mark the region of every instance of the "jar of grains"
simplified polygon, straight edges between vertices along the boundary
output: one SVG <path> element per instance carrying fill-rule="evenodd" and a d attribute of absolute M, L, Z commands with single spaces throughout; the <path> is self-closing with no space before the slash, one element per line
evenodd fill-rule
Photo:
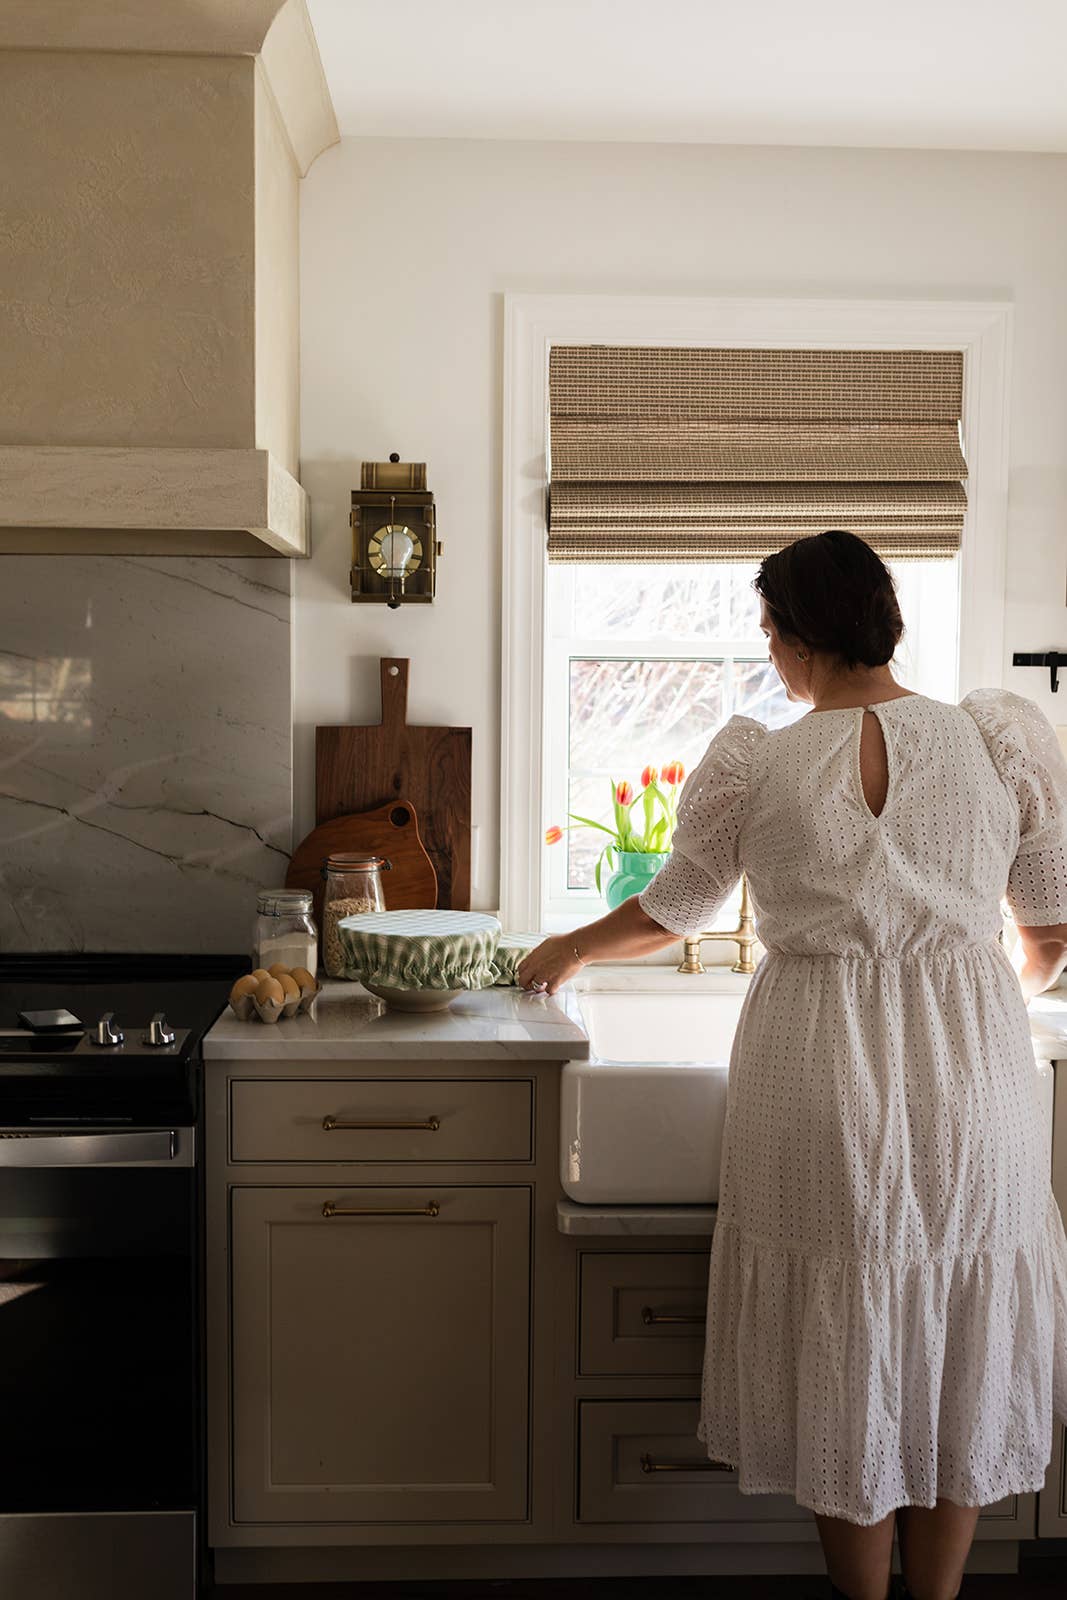
<path fill-rule="evenodd" d="M 338 932 L 339 919 L 358 913 L 379 912 L 386 909 L 380 878 L 381 871 L 391 869 L 391 862 L 377 856 L 348 853 L 332 853 L 327 857 L 322 870 L 325 885 L 323 899 L 323 965 L 328 976 L 336 978 L 344 976 L 345 956 Z"/>
<path fill-rule="evenodd" d="M 317 968 L 318 954 L 318 931 L 311 914 L 313 897 L 309 890 L 280 888 L 259 890 L 257 896 L 257 913 L 253 934 L 253 965 L 267 969 L 277 963 L 290 969 L 303 968 L 314 976 Z"/>

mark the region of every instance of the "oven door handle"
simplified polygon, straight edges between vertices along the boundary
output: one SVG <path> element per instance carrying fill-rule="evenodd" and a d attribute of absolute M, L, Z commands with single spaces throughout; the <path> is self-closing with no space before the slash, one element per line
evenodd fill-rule
<path fill-rule="evenodd" d="M 194 1163 L 193 1129 L 149 1129 L 151 1130 L 92 1132 L 87 1133 L 0 1131 L 0 1168 L 32 1168 L 120 1166 L 159 1167 L 191 1167 Z"/>

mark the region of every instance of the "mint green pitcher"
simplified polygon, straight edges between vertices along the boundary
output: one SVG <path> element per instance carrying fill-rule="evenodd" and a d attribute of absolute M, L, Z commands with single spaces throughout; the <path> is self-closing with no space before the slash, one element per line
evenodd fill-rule
<path fill-rule="evenodd" d="M 636 853 L 614 850 L 613 855 L 616 865 L 605 886 L 605 898 L 609 909 L 614 910 L 627 899 L 643 891 L 650 883 L 662 866 L 669 858 L 669 852 L 648 852 Z"/>

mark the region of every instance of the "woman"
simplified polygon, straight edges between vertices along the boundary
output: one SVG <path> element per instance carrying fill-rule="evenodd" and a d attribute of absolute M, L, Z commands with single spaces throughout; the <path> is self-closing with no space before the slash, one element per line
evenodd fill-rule
<path fill-rule="evenodd" d="M 1051 985 L 1067 962 L 1067 767 L 1052 727 L 1034 702 L 1005 690 L 973 690 L 957 706 L 902 689 L 887 667 L 904 630 L 890 573 L 864 540 L 833 530 L 801 539 L 764 560 L 755 581 L 770 655 L 789 697 L 813 709 L 780 730 L 735 714 L 716 735 L 683 790 L 672 856 L 647 889 L 601 920 L 543 943 L 520 964 L 519 984 L 551 995 L 586 962 L 646 954 L 708 927 L 744 869 L 766 953 L 750 982 L 731 1050 L 718 1217 L 712 1243 L 699 1437 L 712 1458 L 737 1466 L 742 1493 L 788 1492 L 814 1512 L 836 1597 L 885 1600 L 896 1526 L 905 1581 L 918 1600 L 956 1596 L 981 1505 L 1042 1487 L 1057 1417 L 1067 1423 L 1067 1237 L 1052 1194 L 1025 1000 Z M 1014 967 L 999 939 L 1004 895 L 1020 928 Z"/>

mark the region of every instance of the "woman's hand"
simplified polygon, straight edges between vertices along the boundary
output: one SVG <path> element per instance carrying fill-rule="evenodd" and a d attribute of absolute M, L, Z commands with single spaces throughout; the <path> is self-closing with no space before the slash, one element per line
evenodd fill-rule
<path fill-rule="evenodd" d="M 587 963 L 629 959 L 658 951 L 676 943 L 680 935 L 666 930 L 644 912 L 635 895 L 603 917 L 564 935 L 549 937 L 525 957 L 517 968 L 516 979 L 519 986 L 530 992 L 552 995 Z"/>
<path fill-rule="evenodd" d="M 528 954 L 517 968 L 516 981 L 521 988 L 540 994 L 554 995 L 562 984 L 575 975 L 586 962 L 576 955 L 573 938 L 561 937 L 550 937 Z"/>

